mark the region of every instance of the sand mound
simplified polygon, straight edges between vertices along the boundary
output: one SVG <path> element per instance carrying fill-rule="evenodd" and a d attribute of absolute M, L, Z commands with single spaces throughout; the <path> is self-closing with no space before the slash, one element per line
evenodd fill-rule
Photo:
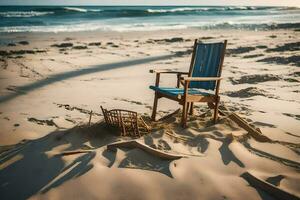
<path fill-rule="evenodd" d="M 272 177 L 282 175 L 280 186 L 299 195 L 300 188 L 295 183 L 300 180 L 296 175 L 300 165 L 297 161 L 286 159 L 284 155 L 294 154 L 292 144 L 287 145 L 275 141 L 270 148 L 252 138 L 234 122 L 226 117 L 222 116 L 217 124 L 212 123 L 212 113 L 207 109 L 205 113 L 197 113 L 189 117 L 187 130 L 180 127 L 180 112 L 162 120 L 151 123 L 152 133 L 139 138 L 138 141 L 144 144 L 168 153 L 184 155 L 186 157 L 176 160 L 164 160 L 137 148 L 130 149 L 118 148 L 116 152 L 107 150 L 106 145 L 118 141 L 131 140 L 131 138 L 117 136 L 109 131 L 103 123 L 95 124 L 91 127 L 84 125 L 75 127 L 66 131 L 53 132 L 42 138 L 35 140 L 27 141 L 2 149 L 0 165 L 0 194 L 5 199 L 39 199 L 43 198 L 60 199 L 68 199 L 78 195 L 82 198 L 114 199 L 170 199 L 174 198 L 187 199 L 220 199 L 224 198 L 239 199 L 241 190 L 246 195 L 245 199 L 260 199 L 260 188 L 249 187 L 248 182 L 241 176 L 245 171 L 250 170 L 261 177 L 273 181 Z M 276 155 L 276 149 L 282 148 L 285 154 Z M 80 153 L 68 154 L 61 154 L 65 152 L 75 151 Z M 264 193 L 265 197 L 269 197 L 268 193 Z M 288 158 L 297 158 L 293 155 Z"/>

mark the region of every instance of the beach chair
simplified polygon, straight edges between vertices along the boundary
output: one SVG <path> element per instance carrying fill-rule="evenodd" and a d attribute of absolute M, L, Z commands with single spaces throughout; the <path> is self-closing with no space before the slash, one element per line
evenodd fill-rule
<path fill-rule="evenodd" d="M 216 123 L 218 116 L 218 108 L 220 99 L 219 94 L 219 89 L 220 85 L 222 68 L 225 52 L 227 41 L 216 43 L 204 43 L 195 39 L 189 72 L 179 72 L 167 70 L 150 70 L 150 72 L 156 74 L 156 79 L 155 86 L 150 86 L 150 89 L 155 90 L 154 104 L 151 119 L 155 121 L 158 99 L 164 97 L 176 101 L 183 106 L 182 113 L 181 123 L 184 128 L 186 126 L 188 111 L 192 116 L 193 112 L 193 104 L 196 102 L 207 102 L 210 108 L 214 109 L 213 121 Z M 160 87 L 159 83 L 161 74 L 177 74 L 177 87 Z M 183 88 L 179 87 L 183 84 Z"/>

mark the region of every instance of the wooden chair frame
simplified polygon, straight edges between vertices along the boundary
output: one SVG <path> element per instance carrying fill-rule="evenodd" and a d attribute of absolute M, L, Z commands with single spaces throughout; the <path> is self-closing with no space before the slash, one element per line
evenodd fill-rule
<path fill-rule="evenodd" d="M 177 74 L 177 88 L 180 88 L 181 83 L 184 87 L 184 91 L 183 95 L 179 95 L 175 96 L 169 95 L 156 91 L 155 92 L 153 108 L 151 119 L 155 122 L 156 113 L 157 111 L 158 99 L 164 97 L 176 101 L 183 106 L 181 123 L 183 127 L 187 127 L 186 126 L 188 111 L 191 116 L 193 113 L 193 104 L 196 102 L 207 102 L 209 106 L 214 108 L 214 113 L 213 120 L 215 124 L 218 118 L 218 109 L 220 100 L 219 91 L 221 79 L 221 75 L 223 64 L 225 53 L 227 42 L 227 40 L 224 41 L 224 45 L 219 66 L 218 77 L 192 77 L 192 71 L 194 66 L 196 49 L 198 43 L 202 43 L 196 39 L 194 43 L 193 51 L 190 66 L 189 72 L 181 72 L 166 70 L 150 70 L 150 73 L 155 73 L 156 77 L 155 86 L 159 88 L 160 78 L 160 74 Z M 191 94 L 188 94 L 189 86 L 191 81 L 216 81 L 215 93 L 211 95 L 207 96 Z M 182 75 L 187 75 L 185 77 Z"/>

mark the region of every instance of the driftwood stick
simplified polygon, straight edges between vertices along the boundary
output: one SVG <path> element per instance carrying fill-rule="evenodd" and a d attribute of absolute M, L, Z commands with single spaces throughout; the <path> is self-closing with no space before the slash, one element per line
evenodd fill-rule
<path fill-rule="evenodd" d="M 143 127 L 145 127 L 148 132 L 150 132 L 151 129 L 143 119 L 144 118 L 140 117 L 139 118 Z"/>
<path fill-rule="evenodd" d="M 181 155 L 177 155 L 168 153 L 155 149 L 152 148 L 139 142 L 135 140 L 130 140 L 132 141 L 128 141 L 118 142 L 107 145 L 107 149 L 115 152 L 116 148 L 139 148 L 155 156 L 157 156 L 163 159 L 170 160 L 179 159 L 185 156 Z"/>
<path fill-rule="evenodd" d="M 181 140 L 185 142 L 189 140 L 188 139 L 183 137 L 178 136 L 173 133 L 173 130 L 171 134 L 169 131 L 164 132 L 169 136 L 174 138 L 177 139 Z"/>
<path fill-rule="evenodd" d="M 235 113 L 231 113 L 228 117 L 235 122 L 241 127 L 247 131 L 252 137 L 258 141 L 263 142 L 271 142 L 271 139 L 263 135 L 262 134 L 262 133 L 251 126 L 243 119 L 236 114 Z"/>
<path fill-rule="evenodd" d="M 89 114 L 89 123 L 88 123 L 90 127 L 91 123 L 91 122 L 93 111 L 91 110 Z"/>
<path fill-rule="evenodd" d="M 162 121 L 166 119 L 171 117 L 176 114 L 181 110 L 179 109 L 175 110 L 175 111 L 171 113 L 166 115 L 167 116 L 164 116 L 158 120 L 156 121 Z"/>
<path fill-rule="evenodd" d="M 242 128 L 246 130 L 252 137 L 258 141 L 263 142 L 271 142 L 272 140 L 266 136 L 264 136 L 259 128 L 257 128 L 257 129 L 253 127 L 246 121 L 235 113 L 226 114 L 225 112 L 219 109 L 218 110 L 218 111 L 221 115 L 229 117 L 230 119 L 236 123 Z M 210 103 L 208 103 L 208 105 L 210 108 L 214 106 L 214 104 Z M 227 111 L 228 110 L 225 106 L 221 106 Z"/>
<path fill-rule="evenodd" d="M 72 154 L 87 153 L 94 152 L 94 150 L 77 150 L 73 151 L 64 151 L 57 154 L 55 154 L 61 156 L 74 155 Z"/>
<path fill-rule="evenodd" d="M 294 194 L 288 192 L 267 182 L 259 178 L 248 172 L 243 173 L 245 174 L 240 175 L 249 182 L 249 184 L 253 186 L 253 187 L 257 187 L 263 190 L 269 194 L 273 196 L 277 199 L 286 200 L 300 200 L 300 198 Z"/>

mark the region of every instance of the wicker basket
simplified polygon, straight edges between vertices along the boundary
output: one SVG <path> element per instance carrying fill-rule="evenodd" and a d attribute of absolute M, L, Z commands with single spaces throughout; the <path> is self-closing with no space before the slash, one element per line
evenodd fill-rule
<path fill-rule="evenodd" d="M 110 127 L 112 127 L 116 128 L 120 131 L 121 135 L 121 136 L 125 136 L 140 137 L 142 132 L 148 132 L 151 130 L 141 117 L 138 116 L 137 112 L 126 110 L 120 109 L 116 109 L 110 110 L 104 109 L 101 105 L 101 107 L 106 124 Z"/>

